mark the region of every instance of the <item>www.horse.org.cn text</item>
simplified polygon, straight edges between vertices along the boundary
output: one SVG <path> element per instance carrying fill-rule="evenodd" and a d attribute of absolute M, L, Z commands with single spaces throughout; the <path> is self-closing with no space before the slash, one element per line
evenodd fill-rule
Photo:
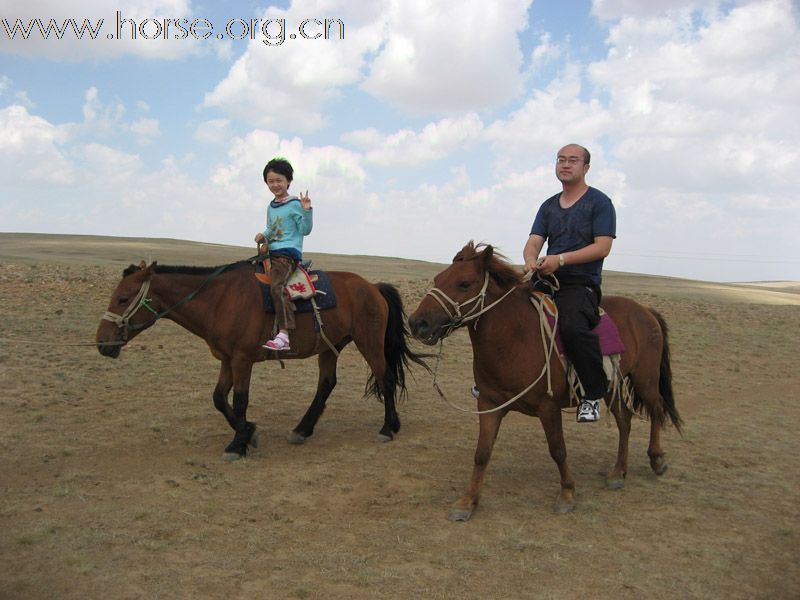
<path fill-rule="evenodd" d="M 137 19 L 125 16 L 118 10 L 112 23 L 102 18 L 88 19 L 67 18 L 60 20 L 49 18 L 16 19 L 3 18 L 0 22 L 0 34 L 13 41 L 42 40 L 61 40 L 67 38 L 82 40 L 184 40 L 188 39 L 201 40 L 213 39 L 238 41 L 258 39 L 267 46 L 279 46 L 288 40 L 317 40 L 344 39 L 345 31 L 344 21 L 337 18 L 305 18 L 294 28 L 288 27 L 286 18 L 230 18 L 220 30 L 207 18 L 151 18 Z"/>

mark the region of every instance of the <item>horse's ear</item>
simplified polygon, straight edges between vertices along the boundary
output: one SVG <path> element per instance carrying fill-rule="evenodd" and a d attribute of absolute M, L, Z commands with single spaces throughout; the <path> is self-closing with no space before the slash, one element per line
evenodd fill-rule
<path fill-rule="evenodd" d="M 484 267 L 488 265 L 491 260 L 493 256 L 494 251 L 493 246 L 487 245 L 484 250 L 481 254 L 481 259 Z"/>
<path fill-rule="evenodd" d="M 146 265 L 145 261 L 141 261 L 140 265 L 140 269 L 144 272 L 145 278 L 149 278 L 152 274 L 155 267 L 158 261 L 153 261 L 150 265 Z"/>

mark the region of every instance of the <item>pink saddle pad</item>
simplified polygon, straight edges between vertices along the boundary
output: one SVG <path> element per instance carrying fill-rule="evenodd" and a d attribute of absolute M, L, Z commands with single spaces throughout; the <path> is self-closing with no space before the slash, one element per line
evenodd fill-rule
<path fill-rule="evenodd" d="M 602 313 L 599 324 L 592 331 L 599 336 L 601 351 L 604 356 L 624 353 L 625 347 L 621 339 L 617 326 L 608 314 Z M 559 353 L 563 355 L 564 351 L 560 333 L 556 332 L 556 341 Z M 554 318 L 548 314 L 548 320 L 552 328 L 554 322 Z"/>

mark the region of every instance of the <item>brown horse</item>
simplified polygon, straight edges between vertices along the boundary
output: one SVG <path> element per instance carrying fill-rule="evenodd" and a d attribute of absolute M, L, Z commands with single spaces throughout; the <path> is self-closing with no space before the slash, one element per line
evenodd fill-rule
<path fill-rule="evenodd" d="M 560 472 L 561 488 L 555 507 L 556 512 L 568 512 L 574 509 L 574 481 L 567 464 L 561 410 L 569 405 L 568 386 L 563 366 L 554 352 L 549 357 L 552 380 L 552 395 L 548 394 L 547 378 L 543 376 L 547 354 L 540 333 L 540 318 L 530 301 L 530 290 L 514 267 L 493 252 L 492 246 L 474 245 L 471 241 L 455 256 L 453 264 L 435 277 L 434 286 L 408 320 L 412 335 L 432 346 L 459 326 L 468 325 L 473 352 L 473 375 L 478 389 L 479 435 L 470 485 L 465 495 L 453 504 L 449 516 L 450 520 L 468 520 L 478 503 L 485 472 L 502 419 L 511 409 L 540 418 L 547 440 L 550 453 Z M 648 452 L 651 468 L 660 476 L 667 468 L 660 442 L 660 433 L 668 418 L 680 432 L 681 421 L 673 399 L 666 323 L 657 312 L 624 297 L 605 297 L 601 305 L 617 324 L 626 349 L 621 359 L 621 372 L 633 381 L 634 407 L 645 411 L 651 422 Z M 620 433 L 617 460 L 606 481 L 610 489 L 621 489 L 627 471 L 628 445 L 632 413 L 623 403 L 615 402 L 610 405 Z M 517 400 L 493 412 L 486 412 L 501 406 L 537 381 L 537 375 L 541 379 Z"/>
<path fill-rule="evenodd" d="M 102 355 L 117 358 L 122 346 L 162 317 L 168 318 L 206 341 L 212 353 L 221 363 L 219 378 L 213 394 L 214 405 L 225 417 L 235 434 L 224 455 L 229 461 L 244 456 L 249 446 L 257 446 L 256 425 L 246 419 L 253 363 L 277 357 L 276 353 L 260 347 L 272 332 L 274 315 L 263 312 L 261 287 L 254 276 L 255 268 L 251 262 L 244 261 L 216 268 L 159 266 L 155 264 L 128 267 L 111 297 L 107 313 L 100 322 L 96 336 L 97 348 Z M 364 391 L 384 401 L 385 418 L 377 438 L 390 442 L 401 427 L 395 404 L 396 394 L 406 395 L 405 370 L 411 361 L 427 367 L 421 357 L 410 350 L 402 301 L 396 288 L 386 283 L 372 284 L 353 272 L 328 272 L 338 305 L 321 312 L 324 335 L 337 352 L 316 332 L 313 312 L 297 313 L 296 327 L 291 336 L 291 350 L 280 354 L 281 359 L 305 358 L 317 354 L 319 369 L 317 390 L 309 408 L 289 437 L 291 443 L 302 443 L 310 436 L 336 383 L 337 353 L 353 340 L 372 371 Z M 233 405 L 227 401 L 232 387 Z"/>

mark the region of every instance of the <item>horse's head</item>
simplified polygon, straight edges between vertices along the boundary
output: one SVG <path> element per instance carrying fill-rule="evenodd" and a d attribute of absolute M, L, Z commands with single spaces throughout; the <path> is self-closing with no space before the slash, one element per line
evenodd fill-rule
<path fill-rule="evenodd" d="M 434 277 L 434 286 L 409 318 L 409 328 L 414 337 L 426 344 L 433 345 L 456 328 L 478 316 L 483 311 L 485 299 L 491 283 L 495 283 L 497 287 L 507 289 L 519 283 L 520 275 L 491 245 L 475 244 L 471 241 L 454 256 L 452 265 Z"/>
<path fill-rule="evenodd" d="M 149 301 L 147 294 L 155 262 L 148 266 L 142 261 L 139 266 L 131 265 L 123 272 L 123 277 L 112 294 L 108 307 L 99 324 L 96 335 L 97 350 L 104 356 L 115 358 L 119 356 L 122 346 L 144 329 L 152 319 L 152 312 L 139 310 Z"/>

